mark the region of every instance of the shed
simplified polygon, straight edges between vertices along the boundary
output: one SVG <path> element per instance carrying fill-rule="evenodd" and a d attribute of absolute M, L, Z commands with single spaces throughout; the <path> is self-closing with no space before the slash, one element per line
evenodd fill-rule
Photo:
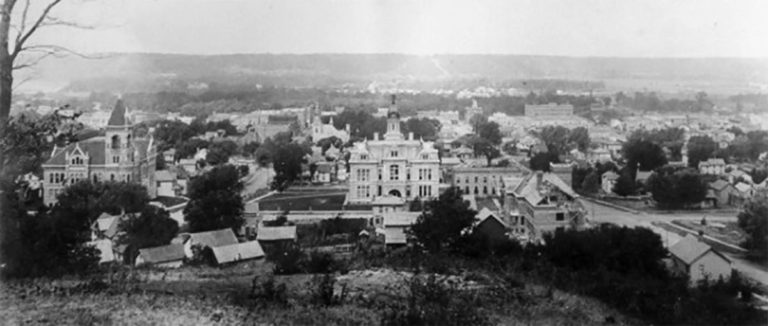
<path fill-rule="evenodd" d="M 214 248 L 239 243 L 234 233 L 229 227 L 225 229 L 189 234 L 187 239 L 184 242 L 184 250 L 187 257 L 191 258 L 193 254 L 192 250 L 192 246 L 196 245 L 200 245 L 204 247 Z"/>
<path fill-rule="evenodd" d="M 235 244 L 212 248 L 213 253 L 217 263 L 220 264 L 224 264 L 253 259 L 262 258 L 265 256 L 264 252 L 258 241 L 249 241 Z"/>
<path fill-rule="evenodd" d="M 167 268 L 175 268 L 180 267 L 184 259 L 186 258 L 184 245 L 178 244 L 171 244 L 169 245 L 151 248 L 140 249 L 139 254 L 136 259 L 136 266 L 145 265 L 152 265 L 156 267 Z"/>
<path fill-rule="evenodd" d="M 698 239 L 696 236 L 690 234 L 676 243 L 668 249 L 672 257 L 672 272 L 679 275 L 687 275 L 689 279 L 690 284 L 694 285 L 701 280 L 707 279 L 711 281 L 715 281 L 721 278 L 728 280 L 732 273 L 731 261 L 725 256 Z"/>

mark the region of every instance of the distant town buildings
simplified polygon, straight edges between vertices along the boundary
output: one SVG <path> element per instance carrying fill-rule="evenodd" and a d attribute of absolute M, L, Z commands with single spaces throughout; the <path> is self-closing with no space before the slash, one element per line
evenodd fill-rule
<path fill-rule="evenodd" d="M 550 103 L 543 105 L 530 105 L 526 104 L 524 108 L 524 115 L 528 117 L 565 117 L 574 115 L 574 109 L 572 105 L 568 104 L 560 104 Z"/>

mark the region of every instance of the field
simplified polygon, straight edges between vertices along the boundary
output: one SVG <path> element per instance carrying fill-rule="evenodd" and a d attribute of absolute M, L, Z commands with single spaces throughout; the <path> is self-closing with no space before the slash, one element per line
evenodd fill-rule
<path fill-rule="evenodd" d="M 267 210 L 280 211 L 284 210 L 295 211 L 311 210 L 320 211 L 329 211 L 342 210 L 346 192 L 332 192 L 319 190 L 313 191 L 303 191 L 289 190 L 284 192 L 267 197 L 259 201 L 260 210 Z"/>
<path fill-rule="evenodd" d="M 415 277 L 413 273 L 383 268 L 355 270 L 334 276 L 334 297 L 339 299 L 329 304 L 316 301 L 322 275 L 300 274 L 283 276 L 271 275 L 271 264 L 262 260 L 251 263 L 223 268 L 200 268 L 186 267 L 173 271 L 133 270 L 130 277 L 117 280 L 124 272 L 104 274 L 105 282 L 89 280 L 49 281 L 43 280 L 7 282 L 0 287 L 0 318 L 7 324 L 78 325 L 226 325 L 240 324 L 303 325 L 379 325 L 383 318 L 406 302 L 412 288 L 409 282 Z M 596 300 L 558 291 L 544 286 L 520 283 L 504 294 L 504 299 L 493 305 L 480 305 L 479 310 L 489 324 L 563 325 L 599 324 L 611 319 L 617 324 L 637 324 Z M 474 297 L 499 296 L 494 290 L 500 285 L 499 281 L 478 273 L 459 273 L 452 276 L 437 276 L 442 282 L 458 285 Z M 285 285 L 285 300 L 267 299 L 254 286 L 271 279 L 278 286 Z M 454 292 L 454 296 L 471 297 L 467 295 Z M 420 279 L 428 278 L 428 274 L 421 274 Z M 342 287 L 345 294 L 337 297 Z"/>

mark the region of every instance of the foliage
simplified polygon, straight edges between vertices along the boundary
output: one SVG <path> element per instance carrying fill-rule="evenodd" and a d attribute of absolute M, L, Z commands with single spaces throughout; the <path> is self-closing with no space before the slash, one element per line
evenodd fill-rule
<path fill-rule="evenodd" d="M 429 209 L 423 212 L 417 219 L 416 223 L 412 226 L 410 231 L 417 241 L 428 250 L 433 253 L 448 249 L 457 249 L 456 246 L 463 236 L 463 232 L 471 227 L 477 212 L 469 208 L 469 203 L 463 200 L 459 189 L 455 187 L 449 188 L 436 199 L 430 201 L 428 204 Z"/>
<path fill-rule="evenodd" d="M 215 256 L 212 249 L 210 247 L 200 244 L 194 244 L 191 248 L 192 253 L 192 257 L 185 261 L 186 264 L 193 266 L 216 266 L 216 261 Z"/>
<path fill-rule="evenodd" d="M 31 172 L 37 174 L 42 173 L 42 164 L 46 161 L 54 146 L 65 146 L 73 141 L 77 140 L 76 132 L 83 128 L 81 124 L 76 122 L 76 117 L 70 118 L 54 113 L 37 119 L 32 118 L 22 115 L 10 120 L 5 131 L 5 136 L 0 139 L 0 152 L 2 160 L 0 175 L 13 179 L 17 176 Z"/>
<path fill-rule="evenodd" d="M 597 193 L 600 189 L 600 185 L 601 179 L 597 172 L 598 171 L 593 171 L 586 175 L 580 187 L 580 191 L 588 194 L 592 194 Z"/>
<path fill-rule="evenodd" d="M 253 141 L 247 143 L 242 146 L 241 150 L 241 154 L 247 157 L 251 157 L 255 155 L 261 144 L 258 142 Z"/>
<path fill-rule="evenodd" d="M 207 163 L 211 165 L 217 165 L 227 163 L 230 157 L 234 155 L 238 152 L 238 147 L 236 143 L 230 140 L 226 140 L 222 141 L 217 141 L 210 144 L 208 148 L 208 152 L 206 158 Z"/>
<path fill-rule="evenodd" d="M 197 138 L 191 138 L 186 140 L 185 140 L 175 147 L 176 148 L 175 159 L 190 158 L 197 153 L 198 149 L 209 148 L 209 142 L 205 140 Z"/>
<path fill-rule="evenodd" d="M 550 163 L 559 163 L 560 161 L 559 157 L 556 153 L 552 152 L 543 152 L 535 154 L 530 160 L 529 166 L 532 170 L 537 171 L 541 171 L 548 172 L 552 169 Z"/>
<path fill-rule="evenodd" d="M 738 225 L 748 234 L 748 238 L 743 245 L 751 251 L 755 255 L 764 257 L 768 255 L 768 190 L 760 191 L 744 205 L 742 210 L 738 215 Z"/>
<path fill-rule="evenodd" d="M 757 168 L 751 170 L 750 175 L 752 179 L 755 184 L 760 184 L 765 180 L 768 178 L 768 169 L 764 168 Z"/>
<path fill-rule="evenodd" d="M 547 145 L 548 151 L 556 155 L 561 155 L 567 153 L 567 147 L 569 134 L 569 130 L 562 126 L 546 126 L 535 134 Z"/>
<path fill-rule="evenodd" d="M 627 161 L 627 167 L 633 170 L 650 171 L 667 164 L 667 159 L 661 147 L 655 143 L 648 140 L 635 138 L 630 138 L 627 143 L 625 143 L 622 149 L 624 157 Z"/>
<path fill-rule="evenodd" d="M 258 280 L 260 276 L 256 276 L 253 281 L 252 288 L 252 295 L 257 298 L 270 302 L 282 305 L 288 305 L 286 286 L 284 283 L 276 284 L 274 277 L 270 276 L 265 280 L 259 283 Z"/>
<path fill-rule="evenodd" d="M 479 132 L 477 133 L 479 137 L 488 141 L 491 145 L 497 146 L 501 144 L 502 136 L 500 131 L 499 126 L 496 122 L 487 122 L 479 125 Z"/>
<path fill-rule="evenodd" d="M 197 130 L 193 127 L 180 121 L 170 120 L 164 120 L 157 123 L 153 136 L 158 141 L 158 151 L 161 152 L 173 148 L 178 148 L 182 143 L 203 132 L 203 130 Z"/>
<path fill-rule="evenodd" d="M 647 182 L 647 188 L 652 194 L 653 198 L 661 208 L 682 208 L 691 206 L 700 203 L 706 198 L 707 186 L 702 177 L 697 170 L 691 169 L 676 170 L 670 167 L 666 167 L 658 170 L 650 176 Z"/>
<path fill-rule="evenodd" d="M 567 140 L 568 144 L 573 144 L 578 150 L 582 152 L 586 152 L 588 148 L 590 143 L 590 139 L 588 130 L 584 127 L 579 127 L 569 130 Z"/>
<path fill-rule="evenodd" d="M 474 134 L 479 134 L 480 131 L 483 126 L 484 125 L 488 123 L 488 119 L 487 116 L 480 114 L 472 116 L 469 120 L 469 124 L 472 126 Z"/>
<path fill-rule="evenodd" d="M 688 141 L 688 153 L 687 151 L 688 158 L 688 162 L 689 166 L 697 168 L 700 161 L 705 161 L 713 156 L 718 149 L 718 145 L 709 137 L 705 135 L 700 136 L 695 136 L 691 137 Z"/>
<path fill-rule="evenodd" d="M 133 258 L 139 249 L 161 246 L 169 243 L 175 237 L 179 230 L 179 226 L 177 222 L 169 217 L 169 213 L 165 210 L 148 204 L 141 212 L 135 213 L 127 214 L 126 219 L 121 220 L 119 226 L 120 233 L 115 243 L 127 245 L 131 252 L 126 254 L 128 262 L 132 262 Z"/>
<path fill-rule="evenodd" d="M 277 249 L 273 255 L 267 255 L 267 258 L 274 264 L 273 271 L 275 275 L 287 275 L 301 273 L 304 269 L 304 253 L 298 245 L 292 243 L 288 244 L 283 244 Z"/>
<path fill-rule="evenodd" d="M 407 298 L 395 304 L 384 314 L 382 324 L 387 325 L 480 325 L 491 324 L 490 319 L 480 311 L 479 295 L 458 289 L 454 286 L 445 283 L 433 274 L 422 280 L 417 276 L 413 276 L 410 281 L 409 294 Z"/>
<path fill-rule="evenodd" d="M 89 220 L 93 221 L 103 212 L 113 215 L 117 215 L 123 213 L 136 213 L 142 211 L 147 205 L 149 201 L 149 197 L 146 190 L 142 185 L 134 183 L 118 182 L 111 181 L 94 183 L 89 180 L 84 180 L 67 186 L 57 197 L 57 203 L 54 209 L 61 213 L 70 216 L 81 216 Z"/>
<path fill-rule="evenodd" d="M 441 127 L 442 127 L 439 121 L 434 119 L 426 118 L 416 119 L 418 118 L 413 118 L 407 120 L 401 130 L 406 133 L 413 132 L 415 139 L 423 139 L 427 141 L 434 141 L 437 139 L 438 133 Z"/>
<path fill-rule="evenodd" d="M 633 195 L 637 192 L 638 186 L 633 175 L 630 171 L 623 171 L 619 176 L 616 181 L 612 190 L 614 193 L 620 196 L 628 196 Z"/>
<path fill-rule="evenodd" d="M 185 219 L 188 223 L 191 232 L 199 232 L 215 230 L 225 228 L 239 228 L 244 221 L 242 215 L 244 207 L 241 193 L 243 186 L 239 179 L 239 174 L 236 167 L 230 165 L 216 166 L 205 174 L 192 178 L 188 188 L 188 196 L 190 200 L 184 211 Z"/>

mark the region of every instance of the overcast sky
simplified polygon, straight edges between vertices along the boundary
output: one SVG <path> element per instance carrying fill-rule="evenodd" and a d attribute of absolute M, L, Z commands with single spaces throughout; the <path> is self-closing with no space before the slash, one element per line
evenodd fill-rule
<path fill-rule="evenodd" d="M 248 0 L 102 0 L 94 1 L 72 0 L 57 10 L 56 15 L 98 26 L 94 31 L 58 30 L 39 35 L 38 42 L 64 44 L 83 52 L 156 52 L 200 54 L 259 53 L 368 53 L 455 54 L 474 53 L 641 57 L 768 57 L 768 0 L 645 0 L 641 1 L 611 0 L 496 0 L 482 1 L 440 0 L 418 1 L 390 0 L 282 0 L 270 1 Z"/>

